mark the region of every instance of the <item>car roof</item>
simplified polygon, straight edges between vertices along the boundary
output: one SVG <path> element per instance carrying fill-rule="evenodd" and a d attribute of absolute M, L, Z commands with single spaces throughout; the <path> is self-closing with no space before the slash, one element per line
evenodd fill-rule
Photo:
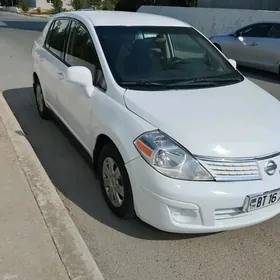
<path fill-rule="evenodd" d="M 110 11 L 109 11 L 76 11 L 72 12 L 65 12 L 57 14 L 54 18 L 61 17 L 70 17 L 75 18 L 81 20 L 86 19 L 91 21 L 94 26 L 172 26 L 191 27 L 186 23 L 181 21 L 173 18 L 157 15 L 145 13 L 135 12 Z"/>

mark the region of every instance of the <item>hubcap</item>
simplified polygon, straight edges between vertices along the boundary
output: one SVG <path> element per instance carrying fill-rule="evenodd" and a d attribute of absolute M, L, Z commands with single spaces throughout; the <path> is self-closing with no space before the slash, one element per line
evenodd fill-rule
<path fill-rule="evenodd" d="M 124 189 L 122 177 L 119 168 L 113 159 L 109 157 L 108 157 L 104 160 L 102 168 L 102 174 L 104 185 L 105 190 L 108 197 L 112 204 L 116 207 L 121 207 L 123 203 L 124 199 Z"/>
<path fill-rule="evenodd" d="M 36 88 L 36 97 L 39 111 L 42 113 L 44 109 L 44 101 L 41 87 L 39 86 L 41 85 L 37 85 Z"/>

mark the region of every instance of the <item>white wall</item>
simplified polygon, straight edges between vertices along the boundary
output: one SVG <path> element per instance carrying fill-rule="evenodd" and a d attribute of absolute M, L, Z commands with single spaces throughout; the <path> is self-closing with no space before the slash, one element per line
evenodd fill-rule
<path fill-rule="evenodd" d="M 243 26 L 254 22 L 265 21 L 280 21 L 280 11 L 269 11 L 251 10 L 229 9 L 205 8 L 164 7 L 162 6 L 143 6 L 136 12 L 143 12 L 156 14 L 163 15 L 176 18 L 180 20 L 184 21 L 192 25 L 207 36 L 209 37 L 213 35 L 221 34 L 225 34 L 234 31 L 239 28 Z"/>

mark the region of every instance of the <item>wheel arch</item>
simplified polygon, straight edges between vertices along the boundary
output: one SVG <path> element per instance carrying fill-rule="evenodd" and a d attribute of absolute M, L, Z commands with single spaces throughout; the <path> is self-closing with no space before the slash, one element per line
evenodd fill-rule
<path fill-rule="evenodd" d="M 130 143 L 128 139 L 122 139 L 117 136 L 117 134 L 112 131 L 110 132 L 112 133 L 105 132 L 99 133 L 96 139 L 93 150 L 92 158 L 94 170 L 97 171 L 98 161 L 99 156 L 101 151 L 104 146 L 110 143 L 114 145 L 119 152 L 121 156 L 124 163 L 124 164 L 134 159 L 139 156 L 140 156 L 139 152 L 137 151 L 133 144 L 133 141 Z"/>
<path fill-rule="evenodd" d="M 33 89 L 35 93 L 35 84 L 37 81 L 40 82 L 39 78 L 36 72 L 34 70 L 32 77 L 33 75 Z"/>
<path fill-rule="evenodd" d="M 97 172 L 98 170 L 98 159 L 100 155 L 102 148 L 106 145 L 110 143 L 116 146 L 110 137 L 109 137 L 105 134 L 101 133 L 103 134 L 98 135 L 98 137 L 97 137 L 93 151 L 93 166 L 95 171 Z"/>

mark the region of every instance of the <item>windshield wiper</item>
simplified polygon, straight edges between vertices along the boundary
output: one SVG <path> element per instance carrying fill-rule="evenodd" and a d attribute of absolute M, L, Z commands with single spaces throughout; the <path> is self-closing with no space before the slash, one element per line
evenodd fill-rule
<path fill-rule="evenodd" d="M 183 85 L 192 86 L 190 85 L 197 86 L 206 86 L 211 85 L 213 86 L 218 85 L 221 83 L 227 83 L 236 82 L 240 82 L 241 80 L 237 78 L 196 78 L 192 79 L 189 79 L 178 82 L 173 82 L 175 83 L 168 84 L 168 86 L 185 86 Z"/>
<path fill-rule="evenodd" d="M 164 84 L 166 83 L 153 82 L 145 81 L 139 80 L 141 81 L 126 81 L 120 82 L 120 85 L 125 86 L 140 86 L 155 87 L 168 88 L 168 85 Z"/>
<path fill-rule="evenodd" d="M 195 86 L 209 86 L 213 85 L 213 86 L 217 85 L 216 81 L 214 81 L 206 79 L 198 79 L 198 78 L 196 79 L 186 80 L 178 82 L 176 82 L 168 84 L 168 86 L 183 86 L 185 85 L 190 86 L 194 85 Z"/>
<path fill-rule="evenodd" d="M 226 78 L 218 77 L 216 78 L 209 78 L 209 80 L 217 82 L 227 82 L 225 83 L 230 82 L 240 82 L 243 80 L 237 77 L 231 78 Z"/>

